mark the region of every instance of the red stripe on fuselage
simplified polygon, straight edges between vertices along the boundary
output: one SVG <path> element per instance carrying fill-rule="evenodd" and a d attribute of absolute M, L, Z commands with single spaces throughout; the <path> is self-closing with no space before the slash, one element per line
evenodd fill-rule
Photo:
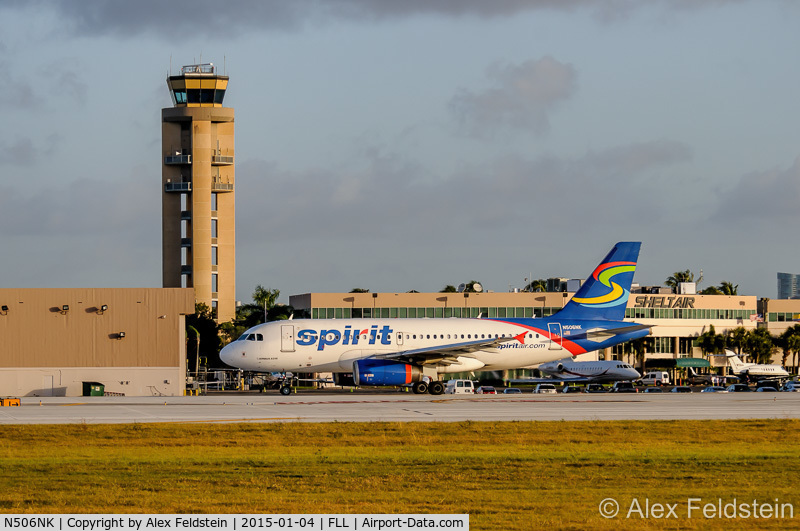
<path fill-rule="evenodd" d="M 554 337 L 561 339 L 561 345 L 566 349 L 574 356 L 585 353 L 588 351 L 576 343 L 565 338 L 554 334 L 552 335 L 547 331 L 541 329 L 512 322 L 496 319 L 490 319 L 494 322 L 500 322 L 521 327 L 540 334 L 548 338 L 552 341 L 554 341 Z"/>

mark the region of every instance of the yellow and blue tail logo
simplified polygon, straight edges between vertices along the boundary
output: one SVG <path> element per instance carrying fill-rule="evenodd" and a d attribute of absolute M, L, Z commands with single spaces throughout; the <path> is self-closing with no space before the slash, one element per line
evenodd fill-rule
<path fill-rule="evenodd" d="M 641 244 L 640 242 L 620 242 L 614 247 L 558 315 L 561 318 L 623 320 L 625 312 Z"/>

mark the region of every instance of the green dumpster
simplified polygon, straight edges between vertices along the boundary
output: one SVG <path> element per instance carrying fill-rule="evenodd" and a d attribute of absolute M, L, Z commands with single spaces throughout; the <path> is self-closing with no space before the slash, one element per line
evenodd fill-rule
<path fill-rule="evenodd" d="M 104 384 L 97 382 L 83 382 L 83 396 L 104 396 Z"/>

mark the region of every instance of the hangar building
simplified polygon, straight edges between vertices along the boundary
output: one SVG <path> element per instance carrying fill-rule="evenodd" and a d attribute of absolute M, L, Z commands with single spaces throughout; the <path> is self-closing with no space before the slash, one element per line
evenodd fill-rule
<path fill-rule="evenodd" d="M 186 380 L 185 315 L 194 313 L 195 299 L 193 289 L 129 288 L 0 289 L 0 395 L 27 396 L 82 396 L 86 383 L 100 383 L 106 393 L 134 396 L 178 396 L 183 394 Z"/>

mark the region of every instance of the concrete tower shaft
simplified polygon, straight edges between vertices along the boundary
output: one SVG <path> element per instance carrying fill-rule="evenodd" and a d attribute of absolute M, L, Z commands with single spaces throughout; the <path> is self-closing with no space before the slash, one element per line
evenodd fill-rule
<path fill-rule="evenodd" d="M 234 109 L 221 106 L 228 83 L 228 77 L 217 75 L 213 64 L 183 66 L 180 75 L 169 76 L 167 80 L 174 106 L 162 109 L 162 265 L 163 287 L 194 287 L 197 302 L 209 305 L 219 323 L 235 318 L 235 188 L 234 155 Z"/>

